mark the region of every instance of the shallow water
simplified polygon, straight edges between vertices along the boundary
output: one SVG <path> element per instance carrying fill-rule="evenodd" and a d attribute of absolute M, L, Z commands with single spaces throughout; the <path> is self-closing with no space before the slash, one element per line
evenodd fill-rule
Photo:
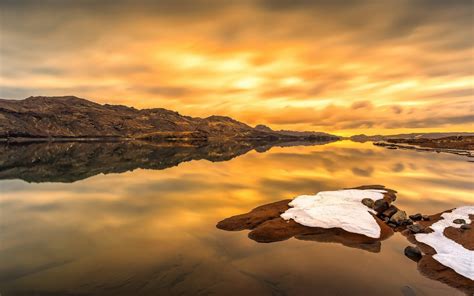
<path fill-rule="evenodd" d="M 265 152 L 250 151 L 227 161 L 227 157 L 209 159 L 222 160 L 213 162 L 193 156 L 192 150 L 160 154 L 161 159 L 140 156 L 140 166 L 126 166 L 110 161 L 98 162 L 97 153 L 86 155 L 95 163 L 70 165 L 55 159 L 50 168 L 15 170 L 4 157 L 0 162 L 3 167 L 0 184 L 0 295 L 302 295 L 463 295 L 460 291 L 425 277 L 417 271 L 416 263 L 405 257 L 403 251 L 409 242 L 398 233 L 383 242 L 379 254 L 331 243 L 292 240 L 262 245 L 247 238 L 247 231 L 227 232 L 215 228 L 216 222 L 233 215 L 244 213 L 260 205 L 304 194 L 368 184 L 382 184 L 399 192 L 396 205 L 411 214 L 417 212 L 429 214 L 473 203 L 473 164 L 464 156 L 408 150 L 390 150 L 364 143 L 342 141 L 320 146 L 274 147 Z M 163 164 L 142 169 L 126 170 L 146 166 L 151 161 Z M 81 170 L 79 175 L 69 176 L 70 170 Z M 48 182 L 28 183 L 18 178 Z M 178 155 L 179 161 L 164 165 Z"/>

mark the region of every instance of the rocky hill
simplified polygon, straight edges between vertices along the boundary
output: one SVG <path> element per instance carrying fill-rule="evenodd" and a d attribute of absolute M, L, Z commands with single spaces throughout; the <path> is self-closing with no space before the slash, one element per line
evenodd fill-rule
<path fill-rule="evenodd" d="M 75 139 L 107 138 L 161 140 L 173 140 L 244 139 L 272 139 L 279 140 L 283 139 L 296 140 L 306 139 L 315 140 L 338 140 L 337 136 L 326 134 L 311 135 L 305 134 L 293 134 L 255 128 L 231 118 L 222 116 L 212 116 L 205 118 L 183 116 L 176 112 L 161 108 L 147 109 L 140 109 L 119 105 L 103 105 L 73 96 L 66 96 L 62 97 L 31 97 L 21 100 L 0 100 L 0 138 L 12 140 L 21 138 L 25 139 L 56 139 L 60 138 Z"/>
<path fill-rule="evenodd" d="M 406 134 L 384 135 L 368 135 L 362 134 L 351 136 L 349 139 L 356 142 L 379 141 L 384 141 L 394 139 L 410 139 L 414 140 L 419 139 L 439 139 L 447 137 L 468 136 L 474 136 L 474 132 L 447 132 L 443 133 L 439 132 L 433 133 L 412 133 Z"/>

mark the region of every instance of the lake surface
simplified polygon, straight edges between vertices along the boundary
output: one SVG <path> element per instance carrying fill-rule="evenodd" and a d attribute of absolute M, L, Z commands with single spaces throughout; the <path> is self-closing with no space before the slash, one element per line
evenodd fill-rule
<path fill-rule="evenodd" d="M 403 250 L 410 243 L 398 233 L 382 243 L 381 252 L 375 253 L 331 243 L 322 243 L 292 239 L 263 245 L 247 238 L 247 231 L 227 232 L 215 228 L 217 222 L 233 215 L 244 213 L 260 205 L 305 194 L 370 184 L 381 184 L 398 191 L 397 206 L 411 214 L 418 212 L 432 214 L 459 206 L 473 203 L 473 164 L 465 157 L 450 154 L 386 149 L 367 143 L 342 141 L 324 145 L 287 147 L 253 150 L 244 148 L 229 154 L 225 150 L 203 152 L 187 147 L 176 149 L 168 147 L 152 154 L 116 147 L 105 153 L 70 144 L 41 152 L 44 145 L 10 147 L 0 158 L 0 295 L 7 295 L 464 295 L 459 291 L 418 273 L 416 263 L 404 256 Z M 67 157 L 82 158 L 80 162 L 73 162 Z"/>

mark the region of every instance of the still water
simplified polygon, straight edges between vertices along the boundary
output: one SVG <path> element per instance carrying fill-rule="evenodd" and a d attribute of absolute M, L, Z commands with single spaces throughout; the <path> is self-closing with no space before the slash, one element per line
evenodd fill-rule
<path fill-rule="evenodd" d="M 418 212 L 430 214 L 473 203 L 473 163 L 463 156 L 404 150 L 389 150 L 366 143 L 341 141 L 324 145 L 310 146 L 276 147 L 253 150 L 247 147 L 209 149 L 158 147 L 146 151 L 131 147 L 111 147 L 99 144 L 59 144 L 53 147 L 43 144 L 3 148 L 0 162 L 0 295 L 9 295 L 464 295 L 459 291 L 418 273 L 416 263 L 404 256 L 403 250 L 410 243 L 398 233 L 383 242 L 379 254 L 331 243 L 322 243 L 292 239 L 263 245 L 247 238 L 247 231 L 227 232 L 217 229 L 216 223 L 225 218 L 246 212 L 260 205 L 305 194 L 369 184 L 382 184 L 399 192 L 396 205 L 411 214 Z"/>

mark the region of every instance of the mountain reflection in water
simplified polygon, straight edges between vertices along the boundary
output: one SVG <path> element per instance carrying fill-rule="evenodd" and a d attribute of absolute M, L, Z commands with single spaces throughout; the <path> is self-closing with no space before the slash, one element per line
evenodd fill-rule
<path fill-rule="evenodd" d="M 397 206 L 412 214 L 417 211 L 430 214 L 472 202 L 472 164 L 459 155 L 425 153 L 407 150 L 390 150 L 363 143 L 341 141 L 317 146 L 273 147 L 264 153 L 265 148 L 253 146 L 203 147 L 174 147 L 150 149 L 125 148 L 119 143 L 93 143 L 94 149 L 83 148 L 86 143 L 56 143 L 1 147 L 0 160 L 0 294 L 5 295 L 301 295 L 307 295 L 309 291 L 319 295 L 402 295 L 402 291 L 412 291 L 419 295 L 462 295 L 459 291 L 422 275 L 416 270 L 416 263 L 405 257 L 403 251 L 408 241 L 398 233 L 383 242 L 378 254 L 337 244 L 293 239 L 271 244 L 260 244 L 248 239 L 246 232 L 227 232 L 216 229 L 216 223 L 228 217 L 246 212 L 260 205 L 320 191 L 354 187 L 366 184 L 383 184 L 398 191 Z"/>
<path fill-rule="evenodd" d="M 213 162 L 226 161 L 255 149 L 259 152 L 264 152 L 274 146 L 324 145 L 330 142 L 324 141 L 289 142 L 235 141 L 216 142 L 162 143 L 140 141 L 136 142 L 128 141 L 126 142 L 47 142 L 19 143 L 0 143 L 0 179 L 20 179 L 30 182 L 72 182 L 84 179 L 98 174 L 121 173 L 134 170 L 138 168 L 160 170 L 175 166 L 188 161 L 205 159 Z"/>

